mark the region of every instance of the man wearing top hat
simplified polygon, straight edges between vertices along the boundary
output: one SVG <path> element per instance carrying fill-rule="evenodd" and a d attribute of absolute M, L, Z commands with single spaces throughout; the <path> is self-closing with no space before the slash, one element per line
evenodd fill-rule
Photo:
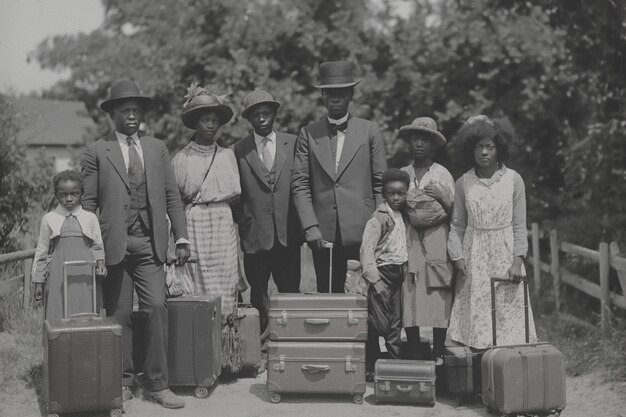
<path fill-rule="evenodd" d="M 354 80 L 352 63 L 345 61 L 323 62 L 320 66 L 321 82 L 319 86 L 327 113 L 323 118 L 301 129 L 297 142 L 292 183 L 293 198 L 305 236 L 306 243 L 312 248 L 318 292 L 328 292 L 329 251 L 323 247 L 325 242 L 333 242 L 333 263 L 332 292 L 343 292 L 348 259 L 359 260 L 359 250 L 365 225 L 373 211 L 382 201 L 382 177 L 387 167 L 383 139 L 376 123 L 352 116 L 347 109 L 353 97 L 354 88 L 361 80 Z"/>
<path fill-rule="evenodd" d="M 253 133 L 234 144 L 234 148 L 239 170 L 241 186 L 241 193 L 237 216 L 246 276 L 251 288 L 251 304 L 259 310 L 263 347 L 267 341 L 269 300 L 267 292 L 270 274 L 280 293 L 290 293 L 299 292 L 300 278 L 300 246 L 302 242 L 302 235 L 291 196 L 291 180 L 296 140 L 296 136 L 274 130 L 274 123 L 280 104 L 270 93 L 262 90 L 256 90 L 245 96 L 242 116 L 250 122 Z"/>
<path fill-rule="evenodd" d="M 132 359 L 132 330 L 130 318 L 133 304 L 133 286 L 138 294 L 140 311 L 146 316 L 144 364 L 141 381 L 146 399 L 156 402 L 167 408 L 182 408 L 185 402 L 168 389 L 167 349 L 168 317 L 165 295 L 166 289 L 164 269 L 169 236 L 167 221 L 168 215 L 175 239 L 177 263 L 182 265 L 189 257 L 189 245 L 183 208 L 167 148 L 163 142 L 151 137 L 137 135 L 145 110 L 153 100 L 141 94 L 136 83 L 129 80 L 121 80 L 112 85 L 109 99 L 100 104 L 101 109 L 108 113 L 116 130 L 87 147 L 81 161 L 84 184 L 83 208 L 98 213 L 103 237 L 108 275 L 103 284 L 104 305 L 108 315 L 115 317 L 123 328 L 123 399 L 131 399 L 135 371 Z"/>

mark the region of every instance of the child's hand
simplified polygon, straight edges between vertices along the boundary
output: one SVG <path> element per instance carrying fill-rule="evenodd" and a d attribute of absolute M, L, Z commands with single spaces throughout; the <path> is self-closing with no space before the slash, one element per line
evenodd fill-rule
<path fill-rule="evenodd" d="M 107 275 L 107 271 L 104 260 L 102 259 L 96 261 L 96 275 L 101 278 L 105 277 Z"/>
<path fill-rule="evenodd" d="M 39 301 L 43 300 L 44 289 L 45 283 L 43 282 L 37 282 L 35 283 L 34 284 L 34 299 L 35 301 Z"/>

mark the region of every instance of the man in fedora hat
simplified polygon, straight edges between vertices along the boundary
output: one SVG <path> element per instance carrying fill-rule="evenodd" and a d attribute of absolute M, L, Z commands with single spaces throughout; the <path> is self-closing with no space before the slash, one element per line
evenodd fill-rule
<path fill-rule="evenodd" d="M 378 126 L 373 122 L 351 116 L 347 110 L 353 96 L 354 88 L 360 81 L 354 79 L 352 64 L 347 61 L 323 62 L 320 66 L 321 83 L 316 87 L 321 89 L 323 101 L 328 113 L 325 117 L 301 129 L 297 142 L 292 183 L 294 201 L 305 235 L 305 240 L 312 249 L 318 292 L 328 292 L 329 251 L 323 248 L 326 241 L 333 242 L 333 292 L 343 292 L 348 259 L 359 260 L 359 250 L 365 225 L 373 211 L 382 201 L 382 177 L 387 167 L 383 140 Z"/>
<path fill-rule="evenodd" d="M 169 235 L 167 221 L 168 215 L 176 242 L 177 264 L 184 264 L 190 253 L 183 208 L 167 148 L 163 142 L 151 137 L 137 135 L 145 110 L 152 102 L 151 98 L 141 94 L 136 83 L 129 80 L 121 80 L 112 85 L 110 97 L 99 106 L 108 113 L 114 124 L 114 132 L 96 141 L 86 148 L 81 161 L 84 184 L 83 208 L 93 212 L 98 210 L 105 250 L 105 260 L 109 273 L 103 284 L 104 305 L 108 315 L 115 317 L 123 329 L 123 399 L 131 399 L 135 371 L 132 358 L 132 330 L 130 318 L 133 305 L 133 286 L 138 294 L 140 310 L 146 317 L 145 334 L 145 356 L 141 381 L 144 389 L 144 397 L 168 408 L 182 408 L 185 402 L 170 391 L 168 385 L 167 349 L 168 319 L 165 295 L 166 284 L 163 265 L 166 260 Z"/>
<path fill-rule="evenodd" d="M 268 323 L 269 298 L 267 292 L 270 274 L 281 293 L 290 293 L 299 292 L 300 278 L 300 246 L 302 242 L 302 235 L 291 196 L 291 177 L 295 150 L 296 136 L 274 130 L 274 123 L 280 104 L 270 93 L 262 90 L 256 90 L 245 96 L 242 116 L 250 122 L 253 133 L 234 144 L 234 149 L 239 169 L 241 188 L 241 193 L 237 216 L 244 259 L 245 273 L 251 288 L 251 304 L 259 310 L 263 347 L 269 334 Z"/>

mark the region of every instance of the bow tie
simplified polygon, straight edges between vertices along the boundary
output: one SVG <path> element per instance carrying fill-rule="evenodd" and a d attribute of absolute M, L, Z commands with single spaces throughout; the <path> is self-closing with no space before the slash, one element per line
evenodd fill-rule
<path fill-rule="evenodd" d="M 335 135 L 336 135 L 338 130 L 339 131 L 345 132 L 347 128 L 348 124 L 348 122 L 347 120 L 340 124 L 332 124 L 331 122 L 330 126 L 331 132 Z"/>

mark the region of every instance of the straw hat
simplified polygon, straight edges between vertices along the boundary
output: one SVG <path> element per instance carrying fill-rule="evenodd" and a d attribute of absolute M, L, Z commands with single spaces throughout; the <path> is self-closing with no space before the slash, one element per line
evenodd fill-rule
<path fill-rule="evenodd" d="M 417 132 L 428 135 L 430 137 L 437 143 L 442 145 L 446 143 L 446 140 L 442 133 L 437 130 L 437 125 L 434 119 L 427 117 L 419 117 L 414 119 L 411 124 L 403 126 L 399 129 L 398 138 L 404 139 L 406 140 L 408 135 L 413 132 Z"/>
<path fill-rule="evenodd" d="M 230 106 L 230 102 L 226 95 L 218 95 L 210 93 L 206 88 L 199 87 L 195 81 L 187 90 L 187 94 L 185 97 L 187 100 L 183 106 L 181 117 L 183 124 L 187 127 L 195 130 L 196 126 L 197 120 L 202 114 L 211 111 L 217 113 L 220 119 L 220 125 L 224 125 L 230 121 L 234 113 Z"/>

